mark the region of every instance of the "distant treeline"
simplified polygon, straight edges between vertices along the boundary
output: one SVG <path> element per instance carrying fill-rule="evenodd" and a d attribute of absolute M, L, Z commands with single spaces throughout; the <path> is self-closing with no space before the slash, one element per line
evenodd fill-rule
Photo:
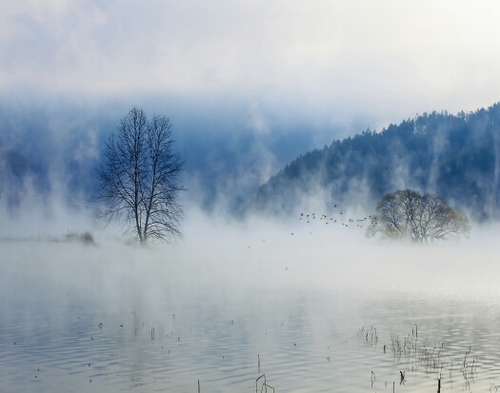
<path fill-rule="evenodd" d="M 375 202 L 385 194 L 400 189 L 411 188 L 440 195 L 454 205 L 464 209 L 475 219 L 482 220 L 500 217 L 499 185 L 500 169 L 500 102 L 486 109 L 481 109 L 471 113 L 462 112 L 455 115 L 444 112 L 423 113 L 398 125 L 393 124 L 379 132 L 369 130 L 343 140 L 336 140 L 330 145 L 310 152 L 294 160 L 259 188 L 254 205 L 256 209 L 272 212 L 293 211 L 301 202 L 304 195 L 313 195 L 320 190 L 325 191 L 332 204 L 340 202 L 346 204 Z"/>

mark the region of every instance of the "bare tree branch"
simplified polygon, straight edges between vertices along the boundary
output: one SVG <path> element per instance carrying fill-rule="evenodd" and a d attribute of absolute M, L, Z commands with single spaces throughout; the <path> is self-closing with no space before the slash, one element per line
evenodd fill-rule
<path fill-rule="evenodd" d="M 107 203 L 108 207 L 103 213 L 103 218 L 123 220 L 124 227 L 138 238 L 141 244 L 146 244 L 149 239 L 167 241 L 182 235 L 180 229 L 184 211 L 178 202 L 178 193 L 184 189 L 180 182 L 180 174 L 183 169 L 183 163 L 178 153 L 172 152 L 173 142 L 171 131 L 171 123 L 167 117 L 155 115 L 149 122 L 141 109 L 133 108 L 126 118 L 122 119 L 117 129 L 117 134 L 112 134 L 106 143 L 104 152 L 105 164 L 96 171 L 102 190 L 100 197 Z"/>

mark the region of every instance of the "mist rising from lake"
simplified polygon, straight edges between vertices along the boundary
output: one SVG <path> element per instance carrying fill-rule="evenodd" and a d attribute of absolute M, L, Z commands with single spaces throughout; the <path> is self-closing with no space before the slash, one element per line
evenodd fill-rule
<path fill-rule="evenodd" d="M 284 222 L 256 219 L 239 224 L 193 212 L 188 212 L 183 239 L 176 244 L 152 246 L 146 249 L 122 244 L 106 231 L 94 232 L 99 247 L 60 242 L 3 242 L 0 266 L 0 348 L 2 352 L 0 386 L 2 391 L 53 391 L 69 389 L 73 391 L 153 391 L 159 389 L 174 391 L 196 391 L 198 379 L 204 392 L 254 391 L 256 378 L 265 372 L 268 383 L 278 391 L 391 391 L 393 381 L 397 391 L 417 391 L 437 389 L 436 378 L 442 377 L 443 391 L 486 390 L 500 382 L 495 366 L 500 360 L 496 353 L 500 267 L 497 262 L 496 228 L 475 229 L 472 239 L 458 243 L 423 246 L 382 243 L 366 239 L 363 228 L 314 222 L 308 225 L 295 219 Z M 394 337 L 402 341 L 418 326 L 414 355 L 393 352 Z M 431 367 L 421 357 L 443 343 L 439 366 Z M 461 365 L 469 346 L 473 349 L 465 362 L 471 374 L 464 374 Z M 400 370 L 405 372 L 406 380 L 400 385 Z"/>

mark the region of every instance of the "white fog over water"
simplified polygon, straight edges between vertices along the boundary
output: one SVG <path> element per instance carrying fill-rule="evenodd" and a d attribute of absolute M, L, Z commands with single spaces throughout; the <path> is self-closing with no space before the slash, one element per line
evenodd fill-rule
<path fill-rule="evenodd" d="M 2 303 L 0 310 L 0 386 L 2 391 L 123 391 L 197 391 L 199 379 L 202 392 L 254 391 L 257 377 L 265 373 L 269 385 L 279 391 L 356 391 L 375 392 L 396 390 L 410 392 L 437 390 L 437 378 L 441 377 L 442 391 L 488 391 L 500 384 L 498 346 L 499 297 L 496 228 L 474 228 L 472 238 L 456 244 L 420 246 L 377 242 L 364 238 L 364 229 L 316 222 L 307 225 L 294 218 L 285 223 L 260 218 L 238 223 L 192 211 L 187 212 L 183 239 L 172 245 L 155 245 L 144 249 L 115 240 L 110 228 L 94 231 L 98 247 L 74 243 L 38 241 L 5 241 L 1 243 L 0 292 Z M 406 373 L 403 383 L 400 379 L 400 371 Z"/>
<path fill-rule="evenodd" d="M 261 186 L 297 158 L 368 130 L 375 133 L 423 113 L 462 113 L 461 118 L 497 102 L 500 83 L 498 46 L 500 2 L 494 0 L 397 2 L 392 0 L 316 1 L 153 1 L 40 0 L 0 2 L 0 338 L 0 392 L 266 392 L 292 392 L 436 392 L 440 380 L 441 392 L 496 392 L 500 386 L 499 226 L 473 223 L 471 237 L 458 243 L 415 245 L 381 242 L 365 238 L 366 216 L 374 213 L 365 186 L 353 178 L 353 193 L 340 195 L 352 206 L 360 206 L 367 211 L 325 211 L 332 190 L 308 188 L 310 223 L 299 212 L 286 219 L 250 216 L 240 221 L 227 215 L 251 204 Z M 176 149 L 185 161 L 183 238 L 173 244 L 142 247 L 128 244 L 116 222 L 105 227 L 92 211 L 102 208 L 95 169 L 105 161 L 105 142 L 133 106 L 171 119 Z M 479 188 L 497 190 L 499 163 L 495 137 L 483 144 L 496 147 L 491 157 L 478 151 L 478 166 L 495 168 Z M 412 185 L 404 153 L 389 165 L 397 165 L 395 189 Z M 97 246 L 64 240 L 91 231 Z M 432 183 L 439 181 L 431 167 Z M 443 149 L 435 145 L 435 158 Z"/>

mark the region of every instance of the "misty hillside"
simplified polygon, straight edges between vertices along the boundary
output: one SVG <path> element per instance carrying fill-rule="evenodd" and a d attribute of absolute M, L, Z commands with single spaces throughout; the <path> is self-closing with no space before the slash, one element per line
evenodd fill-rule
<path fill-rule="evenodd" d="M 33 177 L 31 168 L 29 162 L 22 154 L 8 146 L 0 143 L 0 198 L 4 199 L 8 207 L 17 206 L 26 191 L 26 185 L 25 181 L 27 177 Z"/>
<path fill-rule="evenodd" d="M 403 188 L 412 188 L 441 195 L 454 205 L 464 209 L 475 219 L 483 220 L 500 216 L 499 184 L 500 164 L 500 102 L 488 108 L 469 113 L 451 115 L 447 112 L 424 114 L 413 119 L 404 121 L 398 125 L 393 124 L 379 132 L 367 130 L 358 135 L 342 140 L 336 140 L 329 146 L 314 150 L 295 159 L 259 188 L 254 207 L 258 210 L 277 213 L 282 211 L 291 212 L 301 204 L 304 196 L 320 195 L 329 199 L 329 203 L 357 204 L 368 208 L 386 193 Z"/>

